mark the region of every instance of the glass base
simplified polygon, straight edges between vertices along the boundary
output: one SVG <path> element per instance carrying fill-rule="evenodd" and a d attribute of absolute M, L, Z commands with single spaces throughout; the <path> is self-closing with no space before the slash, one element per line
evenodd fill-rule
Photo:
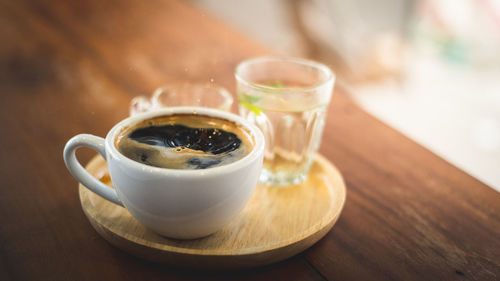
<path fill-rule="evenodd" d="M 296 185 L 302 183 L 307 177 L 308 171 L 302 172 L 304 173 L 284 172 L 273 173 L 266 169 L 262 169 L 259 179 L 261 183 L 272 186 L 279 187 L 283 187 L 291 185 Z"/>

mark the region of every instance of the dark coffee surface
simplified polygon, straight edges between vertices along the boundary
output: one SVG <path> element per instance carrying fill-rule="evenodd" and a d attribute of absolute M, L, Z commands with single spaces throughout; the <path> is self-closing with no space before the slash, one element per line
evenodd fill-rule
<path fill-rule="evenodd" d="M 182 148 L 186 147 L 195 150 L 217 154 L 228 152 L 238 149 L 241 143 L 241 141 L 236 134 L 219 129 L 209 128 L 194 128 L 182 125 L 165 125 L 161 126 L 151 126 L 134 130 L 128 137 L 138 142 L 151 145 L 175 148 Z"/>
<path fill-rule="evenodd" d="M 116 145 L 121 153 L 133 160 L 147 165 L 164 168 L 179 169 L 204 169 L 229 164 L 247 155 L 251 148 L 252 144 L 246 132 L 239 126 L 229 121 L 206 116 L 190 114 L 175 115 L 143 121 L 122 133 Z"/>

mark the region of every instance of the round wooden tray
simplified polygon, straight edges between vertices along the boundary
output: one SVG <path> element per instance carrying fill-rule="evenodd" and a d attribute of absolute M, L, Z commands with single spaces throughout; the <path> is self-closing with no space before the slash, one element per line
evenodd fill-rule
<path fill-rule="evenodd" d="M 279 261 L 292 256 L 308 248 L 324 236 L 332 227 L 340 215 L 346 196 L 345 186 L 340 173 L 330 162 L 318 154 L 307 180 L 299 185 L 280 188 L 258 185 L 253 196 L 243 211 L 221 230 L 207 237 L 193 240 L 180 240 L 165 238 L 151 231 L 140 224 L 123 208 L 103 199 L 80 184 L 79 193 L 83 210 L 96 231 L 112 244 L 132 254 L 151 261 L 168 263 L 175 266 L 218 269 L 227 268 L 241 268 L 259 266 Z M 106 162 L 98 155 L 91 160 L 85 169 L 105 183 L 111 186 L 111 182 L 108 174 Z"/>

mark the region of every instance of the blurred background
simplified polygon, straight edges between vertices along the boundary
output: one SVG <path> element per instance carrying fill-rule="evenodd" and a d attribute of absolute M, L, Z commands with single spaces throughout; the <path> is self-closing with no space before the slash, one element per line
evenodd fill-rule
<path fill-rule="evenodd" d="M 337 74 L 337 87 L 348 93 L 365 110 L 468 173 L 500 191 L 500 0 L 300 0 L 249 0 L 241 1 L 219 0 L 190 0 L 196 5 L 238 29 L 278 54 L 310 58 L 328 64 Z"/>

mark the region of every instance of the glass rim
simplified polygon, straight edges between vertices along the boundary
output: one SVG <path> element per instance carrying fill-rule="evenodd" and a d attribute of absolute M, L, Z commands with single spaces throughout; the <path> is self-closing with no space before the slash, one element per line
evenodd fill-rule
<path fill-rule="evenodd" d="M 300 90 L 301 91 L 307 91 L 316 89 L 321 87 L 335 80 L 335 75 L 331 69 L 324 64 L 310 60 L 301 58 L 290 57 L 282 56 L 263 56 L 261 57 L 256 57 L 244 60 L 237 65 L 235 69 L 235 77 L 237 81 L 246 85 L 252 88 L 269 91 L 277 91 L 281 92 L 294 91 Z M 326 78 L 315 84 L 310 86 L 300 87 L 281 87 L 279 88 L 253 82 L 246 80 L 241 74 L 243 68 L 247 66 L 253 64 L 262 63 L 265 62 L 281 62 L 290 63 L 298 65 L 310 67 L 318 70 L 321 72 L 326 74 Z"/>
<path fill-rule="evenodd" d="M 230 107 L 234 101 L 232 96 L 228 90 L 222 86 L 210 84 L 192 83 L 175 83 L 173 84 L 169 84 L 163 85 L 159 87 L 154 90 L 151 96 L 151 101 L 161 105 L 165 105 L 160 101 L 160 97 L 165 93 L 168 94 L 169 90 L 175 92 L 175 90 L 179 89 L 186 89 L 191 90 L 191 89 L 214 90 L 209 95 L 216 95 L 223 98 L 223 102 L 217 107 Z M 204 95 L 208 94 L 205 91 Z"/>

